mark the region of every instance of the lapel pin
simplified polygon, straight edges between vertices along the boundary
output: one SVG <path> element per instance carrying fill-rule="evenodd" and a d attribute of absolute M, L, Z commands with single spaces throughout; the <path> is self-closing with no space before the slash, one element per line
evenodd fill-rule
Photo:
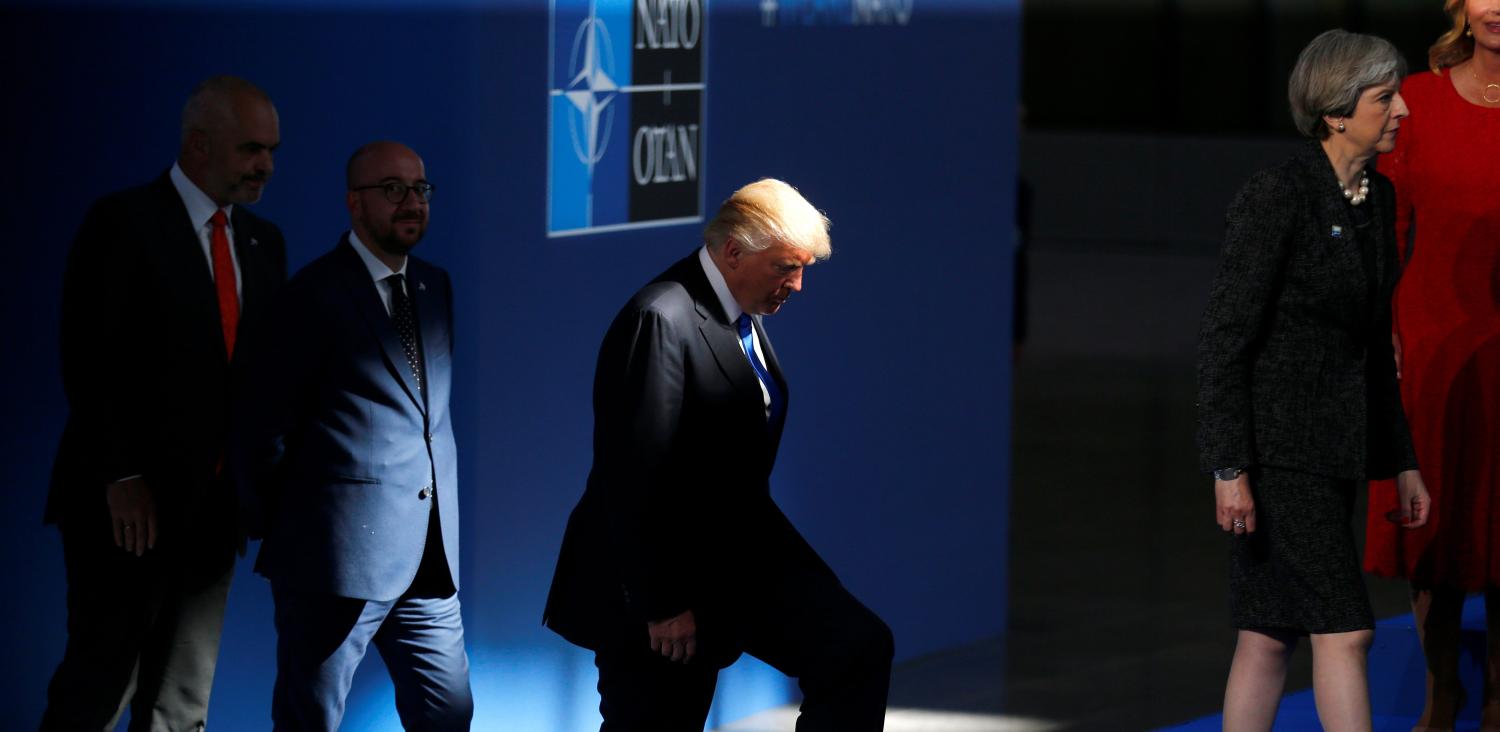
<path fill-rule="evenodd" d="M 419 281 L 417 285 L 417 290 L 425 292 L 426 288 L 424 282 Z"/>
<path fill-rule="evenodd" d="M 1331 236 L 1335 238 L 1342 238 L 1343 234 L 1343 228 L 1338 225 L 1333 225 L 1331 228 Z"/>
<path fill-rule="evenodd" d="M 249 245 L 252 246 L 257 246 L 258 244 L 258 239 L 251 237 L 249 241 Z"/>

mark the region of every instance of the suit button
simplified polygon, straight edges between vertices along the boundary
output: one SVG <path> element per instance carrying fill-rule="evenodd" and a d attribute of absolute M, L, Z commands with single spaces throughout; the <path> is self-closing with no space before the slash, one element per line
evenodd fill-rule
<path fill-rule="evenodd" d="M 421 490 L 419 494 L 419 498 L 423 500 L 427 499 L 431 497 L 433 493 L 431 486 L 429 485 Z"/>

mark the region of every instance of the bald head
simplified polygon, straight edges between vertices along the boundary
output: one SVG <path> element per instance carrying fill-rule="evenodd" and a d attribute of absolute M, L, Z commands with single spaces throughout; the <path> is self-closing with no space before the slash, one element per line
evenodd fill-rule
<path fill-rule="evenodd" d="M 256 85 L 242 78 L 230 76 L 215 76 L 202 81 L 194 88 L 183 108 L 181 127 L 182 142 L 185 146 L 190 135 L 193 131 L 209 131 L 223 128 L 251 106 L 258 104 L 274 108 L 268 95 Z"/>
<path fill-rule="evenodd" d="M 377 141 L 362 146 L 351 155 L 346 166 L 346 204 L 351 216 L 351 227 L 360 240 L 370 247 L 373 253 L 395 269 L 426 232 L 429 210 L 428 202 L 423 191 L 429 191 L 423 160 L 409 147 L 395 141 Z"/>
<path fill-rule="evenodd" d="M 194 90 L 183 108 L 180 147 L 178 161 L 185 174 L 220 206 L 257 202 L 274 168 L 272 155 L 279 144 L 279 120 L 274 106 L 265 92 L 246 80 L 229 76 L 216 76 L 203 81 Z"/>
<path fill-rule="evenodd" d="M 389 140 L 382 140 L 368 143 L 360 147 L 351 155 L 346 164 L 346 187 L 350 189 L 363 185 L 379 183 L 379 177 L 371 178 L 377 174 L 372 172 L 386 166 L 391 160 L 399 158 L 414 158 L 420 165 L 421 159 L 413 150 L 401 143 Z"/>

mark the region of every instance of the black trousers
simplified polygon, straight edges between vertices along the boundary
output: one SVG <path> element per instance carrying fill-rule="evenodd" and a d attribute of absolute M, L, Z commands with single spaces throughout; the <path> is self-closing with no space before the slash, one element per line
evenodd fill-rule
<path fill-rule="evenodd" d="M 49 684 L 47 706 L 41 725 L 42 731 L 112 730 L 128 705 L 131 711 L 130 732 L 173 732 L 204 729 L 234 563 L 234 537 L 222 535 L 207 543 L 177 534 L 161 534 L 156 547 L 140 558 L 114 545 L 107 514 L 90 511 L 64 518 L 60 525 L 67 578 L 67 642 L 64 655 Z"/>
<path fill-rule="evenodd" d="M 600 732 L 702 732 L 712 700 L 719 666 L 713 659 L 733 658 L 740 649 L 797 680 L 804 696 L 796 732 L 879 732 L 883 727 L 894 643 L 888 626 L 843 588 L 830 573 L 783 578 L 768 588 L 747 588 L 743 605 L 725 610 L 726 619 L 716 621 L 714 614 L 695 614 L 700 642 L 699 657 L 687 664 L 675 663 L 652 651 L 645 626 L 625 632 L 596 651 L 603 722 Z M 733 649 L 715 648 L 717 643 L 732 643 Z M 733 628 L 718 627 L 719 623 L 733 623 Z"/>

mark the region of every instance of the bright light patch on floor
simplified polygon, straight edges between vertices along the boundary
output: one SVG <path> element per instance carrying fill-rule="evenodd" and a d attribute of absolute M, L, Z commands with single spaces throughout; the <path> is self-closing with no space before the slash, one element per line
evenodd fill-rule
<path fill-rule="evenodd" d="M 885 732 L 1044 732 L 1061 728 L 1060 724 L 1048 720 L 1011 716 L 911 709 L 889 709 L 886 716 Z M 798 712 L 794 705 L 766 711 L 719 728 L 716 732 L 793 732 Z"/>

